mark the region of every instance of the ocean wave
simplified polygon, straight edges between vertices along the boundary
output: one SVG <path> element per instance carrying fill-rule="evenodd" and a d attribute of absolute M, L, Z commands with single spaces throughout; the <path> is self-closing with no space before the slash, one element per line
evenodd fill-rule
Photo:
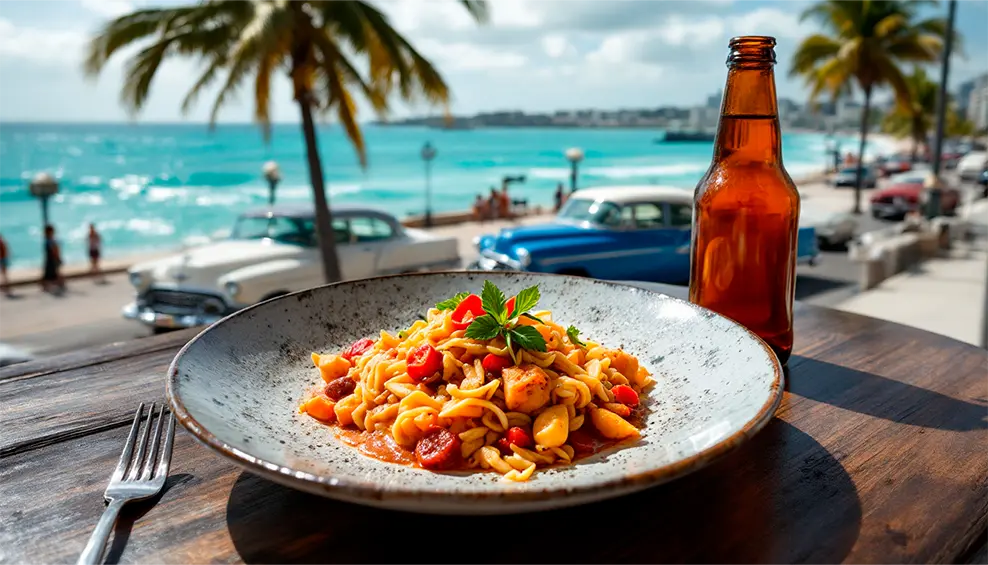
<path fill-rule="evenodd" d="M 131 233 L 135 233 L 148 236 L 169 236 L 175 234 L 175 228 L 173 224 L 161 218 L 131 218 L 126 220 L 112 220 L 97 222 L 97 229 L 102 232 L 110 232 L 119 231 Z"/>
<path fill-rule="evenodd" d="M 306 184 L 295 185 L 279 186 L 277 192 L 277 197 L 292 200 L 310 199 L 312 194 L 312 189 L 310 185 Z M 360 193 L 365 189 L 360 183 L 335 183 L 328 180 L 328 192 L 330 197 L 339 197 L 348 194 L 353 194 Z M 266 187 L 263 191 L 263 196 L 268 196 Z"/>
<path fill-rule="evenodd" d="M 258 175 L 244 173 L 206 171 L 202 172 L 193 172 L 185 182 L 190 185 L 209 186 L 216 187 L 242 185 L 257 180 Z"/>
<path fill-rule="evenodd" d="M 105 204 L 104 198 L 99 194 L 91 192 L 79 193 L 81 194 L 70 195 L 67 200 L 73 206 L 101 206 Z"/>
<path fill-rule="evenodd" d="M 538 179 L 557 180 L 565 180 L 569 178 L 570 172 L 570 168 L 531 168 L 527 170 L 527 175 L 532 178 Z"/>
<path fill-rule="evenodd" d="M 81 186 L 100 186 L 104 183 L 100 176 L 90 175 L 80 177 L 76 183 L 76 185 Z"/>

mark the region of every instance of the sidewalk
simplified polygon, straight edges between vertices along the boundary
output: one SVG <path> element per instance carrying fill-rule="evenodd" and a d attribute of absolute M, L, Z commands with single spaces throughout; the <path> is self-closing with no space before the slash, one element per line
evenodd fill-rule
<path fill-rule="evenodd" d="M 931 259 L 884 281 L 878 286 L 834 306 L 835 309 L 887 320 L 941 334 L 975 345 L 980 345 L 986 307 L 985 300 L 986 271 L 988 267 L 988 253 L 983 242 L 979 248 L 959 243 L 948 257 Z"/>

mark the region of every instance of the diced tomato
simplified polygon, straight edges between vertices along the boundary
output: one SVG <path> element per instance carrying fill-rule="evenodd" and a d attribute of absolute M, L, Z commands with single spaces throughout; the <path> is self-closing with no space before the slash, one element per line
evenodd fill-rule
<path fill-rule="evenodd" d="M 502 456 L 507 456 L 512 454 L 514 452 L 510 449 L 510 445 L 506 437 L 502 437 L 494 442 L 494 447 L 498 449 Z"/>
<path fill-rule="evenodd" d="M 454 328 L 458 330 L 467 328 L 473 321 L 477 317 L 484 315 L 482 300 L 478 295 L 471 294 L 463 300 L 452 313 L 452 319 Z"/>
<path fill-rule="evenodd" d="M 517 445 L 518 447 L 525 448 L 530 447 L 533 443 L 533 439 L 529 432 L 523 428 L 517 426 L 508 429 L 505 436 L 507 443 Z"/>
<path fill-rule="evenodd" d="M 340 355 L 345 359 L 350 360 L 363 354 L 369 350 L 374 345 L 374 341 L 368 338 L 363 338 L 355 342 L 345 351 Z"/>
<path fill-rule="evenodd" d="M 427 381 L 442 369 L 442 354 L 430 345 L 425 344 L 413 350 L 409 355 L 407 359 L 407 373 L 414 381 L 419 382 Z"/>
<path fill-rule="evenodd" d="M 629 406 L 635 406 L 639 404 L 639 396 L 631 387 L 624 385 L 617 385 L 610 389 L 614 396 L 616 401 Z"/>
<path fill-rule="evenodd" d="M 509 358 L 492 354 L 488 354 L 484 358 L 482 362 L 483 367 L 486 373 L 500 373 L 502 369 L 512 366 L 514 362 Z"/>
<path fill-rule="evenodd" d="M 506 301 L 506 311 L 509 319 L 510 318 L 515 308 L 516 301 L 516 297 L 512 297 Z"/>

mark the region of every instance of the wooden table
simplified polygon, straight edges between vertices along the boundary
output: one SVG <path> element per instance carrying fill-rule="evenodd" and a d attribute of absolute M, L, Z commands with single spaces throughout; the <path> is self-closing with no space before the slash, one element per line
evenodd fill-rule
<path fill-rule="evenodd" d="M 985 351 L 943 336 L 865 317 L 796 304 L 796 350 L 790 364 L 787 392 L 774 420 L 744 448 L 691 476 L 624 498 L 555 512 L 493 517 L 439 517 L 374 510 L 298 492 L 251 475 L 205 449 L 182 430 L 176 438 L 171 475 L 160 501 L 126 508 L 107 554 L 108 562 L 550 562 L 984 562 L 988 503 L 988 356 Z M 0 377 L 0 562 L 71 562 L 76 559 L 103 508 L 101 494 L 118 457 L 138 402 L 163 401 L 165 367 L 193 330 L 5 368 Z"/>

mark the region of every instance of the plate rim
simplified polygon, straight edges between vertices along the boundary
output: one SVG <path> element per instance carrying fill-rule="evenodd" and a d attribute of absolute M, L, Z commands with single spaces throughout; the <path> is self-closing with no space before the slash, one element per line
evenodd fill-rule
<path fill-rule="evenodd" d="M 174 416 L 196 441 L 243 468 L 291 487 L 332 497 L 337 494 L 350 501 L 368 500 L 373 506 L 388 506 L 388 500 L 409 502 L 426 499 L 454 504 L 465 501 L 496 501 L 506 504 L 527 502 L 532 503 L 561 496 L 574 499 L 580 496 L 609 491 L 626 493 L 671 481 L 707 466 L 738 448 L 768 424 L 781 404 L 785 379 L 781 362 L 766 342 L 746 327 L 714 311 L 685 300 L 644 288 L 618 282 L 562 274 L 517 272 L 436 271 L 387 275 L 326 284 L 286 294 L 248 306 L 225 317 L 205 328 L 183 346 L 169 364 L 166 380 L 166 396 Z M 771 363 L 774 375 L 767 400 L 742 428 L 712 445 L 682 460 L 642 471 L 580 486 L 549 486 L 534 490 L 505 489 L 496 491 L 463 493 L 444 490 L 424 490 L 320 475 L 294 469 L 256 457 L 226 443 L 204 427 L 189 413 L 176 390 L 179 362 L 189 349 L 209 332 L 228 320 L 273 301 L 285 300 L 324 289 L 354 283 L 399 278 L 471 275 L 508 278 L 519 274 L 538 277 L 563 277 L 650 294 L 687 305 L 708 315 L 718 317 L 741 329 L 763 347 Z"/>

